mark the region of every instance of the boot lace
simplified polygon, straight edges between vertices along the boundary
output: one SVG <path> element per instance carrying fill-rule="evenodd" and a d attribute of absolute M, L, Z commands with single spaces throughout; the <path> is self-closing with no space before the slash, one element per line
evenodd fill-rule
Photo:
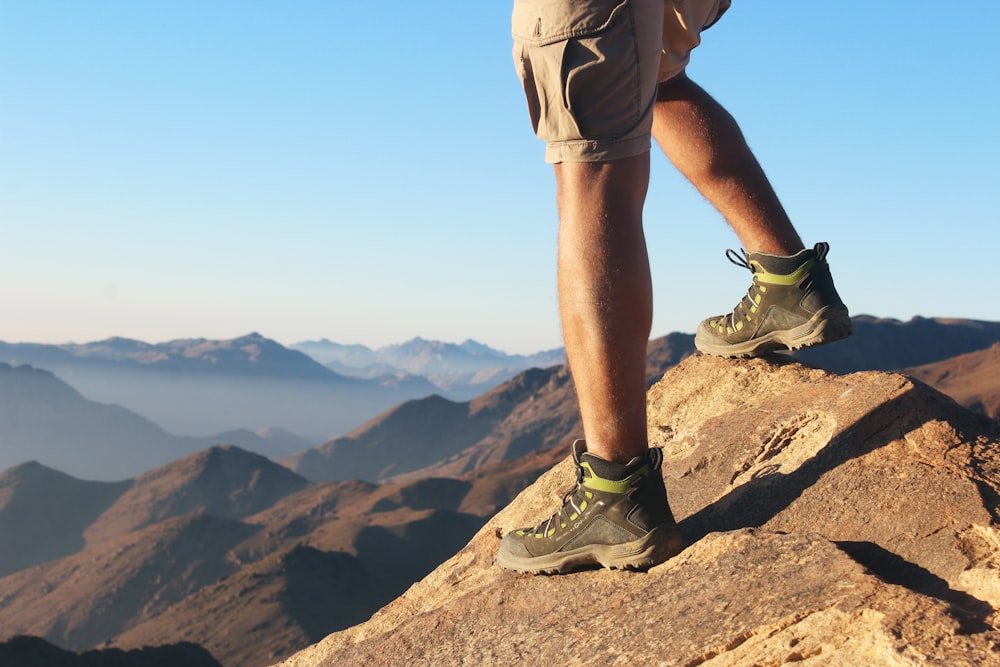
<path fill-rule="evenodd" d="M 583 485 L 584 473 L 582 466 L 578 466 L 576 470 L 577 482 L 564 493 L 561 508 L 550 517 L 533 528 L 517 531 L 521 534 L 531 534 L 541 537 L 548 537 L 554 534 L 557 530 L 564 529 L 582 515 L 595 495 Z M 648 474 L 644 475 L 636 475 L 629 483 L 628 499 L 634 500 L 637 495 L 642 492 Z M 658 468 L 662 459 L 662 452 L 657 448 L 651 448 L 649 452 L 650 460 L 650 469 L 654 470 Z"/>
<path fill-rule="evenodd" d="M 745 249 L 741 249 L 739 254 L 732 249 L 727 249 L 726 254 L 727 259 L 735 265 L 749 270 L 753 275 L 753 281 L 747 292 L 728 315 L 724 315 L 712 321 L 710 325 L 721 333 L 738 331 L 743 328 L 744 322 L 750 320 L 749 315 L 756 312 L 762 297 L 763 290 L 758 283 L 757 271 L 749 260 L 749 256 Z"/>
<path fill-rule="evenodd" d="M 547 537 L 555 533 L 557 529 L 566 528 L 569 523 L 576 520 L 587 507 L 593 494 L 585 489 L 583 485 L 583 479 L 584 475 L 582 467 L 578 466 L 576 470 L 577 482 L 564 493 L 561 508 L 547 519 L 534 528 L 524 531 L 528 533 Z"/>

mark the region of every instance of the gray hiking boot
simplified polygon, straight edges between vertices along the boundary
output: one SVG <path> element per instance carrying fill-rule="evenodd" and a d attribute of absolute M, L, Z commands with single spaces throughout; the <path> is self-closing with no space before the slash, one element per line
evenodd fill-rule
<path fill-rule="evenodd" d="M 748 269 L 753 273 L 753 284 L 732 313 L 707 319 L 699 325 L 695 339 L 696 348 L 706 354 L 729 357 L 759 356 L 778 349 L 794 350 L 839 340 L 850 335 L 852 327 L 848 311 L 835 289 L 826 258 L 829 248 L 828 243 L 817 243 L 813 249 L 806 249 L 790 257 L 744 252 L 742 258 L 730 249 L 726 255 L 733 263 Z"/>
<path fill-rule="evenodd" d="M 623 465 L 609 463 L 585 452 L 585 441 L 577 440 L 573 445 L 573 457 L 577 472 L 577 486 L 565 496 L 562 508 L 547 520 L 535 527 L 516 530 L 504 536 L 499 551 L 498 560 L 501 567 L 527 573 L 563 573 L 582 566 L 597 565 L 613 569 L 643 569 L 664 561 L 681 551 L 682 545 L 679 532 L 669 507 L 661 473 L 662 453 L 658 448 Z M 606 477 L 594 471 L 601 470 Z"/>

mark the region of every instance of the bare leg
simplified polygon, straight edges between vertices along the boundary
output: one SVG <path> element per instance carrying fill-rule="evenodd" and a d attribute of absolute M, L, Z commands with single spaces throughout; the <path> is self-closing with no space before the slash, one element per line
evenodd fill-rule
<path fill-rule="evenodd" d="M 652 293 L 650 272 L 642 224 L 642 211 L 649 179 L 649 152 L 635 157 L 600 163 L 562 163 L 555 165 L 560 221 L 558 247 L 558 280 L 560 311 L 566 349 L 577 391 L 588 452 L 606 460 L 624 463 L 647 452 L 645 385 L 645 358 L 652 317 Z"/>
<path fill-rule="evenodd" d="M 683 74 L 660 84 L 654 116 L 653 134 L 663 151 L 675 166 L 727 220 L 748 252 L 761 252 L 779 255 L 792 255 L 803 249 L 803 244 L 758 162 L 749 148 L 734 118 L 704 90 Z"/>

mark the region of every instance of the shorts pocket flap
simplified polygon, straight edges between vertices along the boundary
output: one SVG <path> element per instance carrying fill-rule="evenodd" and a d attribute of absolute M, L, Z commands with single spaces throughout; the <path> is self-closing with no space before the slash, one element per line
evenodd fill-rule
<path fill-rule="evenodd" d="M 515 3 L 512 18 L 512 36 L 520 41 L 541 46 L 572 38 L 594 34 L 607 28 L 621 11 L 627 7 L 629 0 L 545 0 L 519 0 Z"/>

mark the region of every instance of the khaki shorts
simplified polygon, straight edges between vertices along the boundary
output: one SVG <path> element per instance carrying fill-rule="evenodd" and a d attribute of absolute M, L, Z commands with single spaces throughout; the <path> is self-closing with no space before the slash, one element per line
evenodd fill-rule
<path fill-rule="evenodd" d="M 514 0 L 512 24 L 514 62 L 525 90 L 531 122 L 538 137 L 547 142 L 546 161 L 554 163 L 601 161 L 634 156 L 649 150 L 653 110 L 658 84 L 684 71 L 692 51 L 700 42 L 700 32 L 714 23 L 728 8 L 731 0 Z"/>

